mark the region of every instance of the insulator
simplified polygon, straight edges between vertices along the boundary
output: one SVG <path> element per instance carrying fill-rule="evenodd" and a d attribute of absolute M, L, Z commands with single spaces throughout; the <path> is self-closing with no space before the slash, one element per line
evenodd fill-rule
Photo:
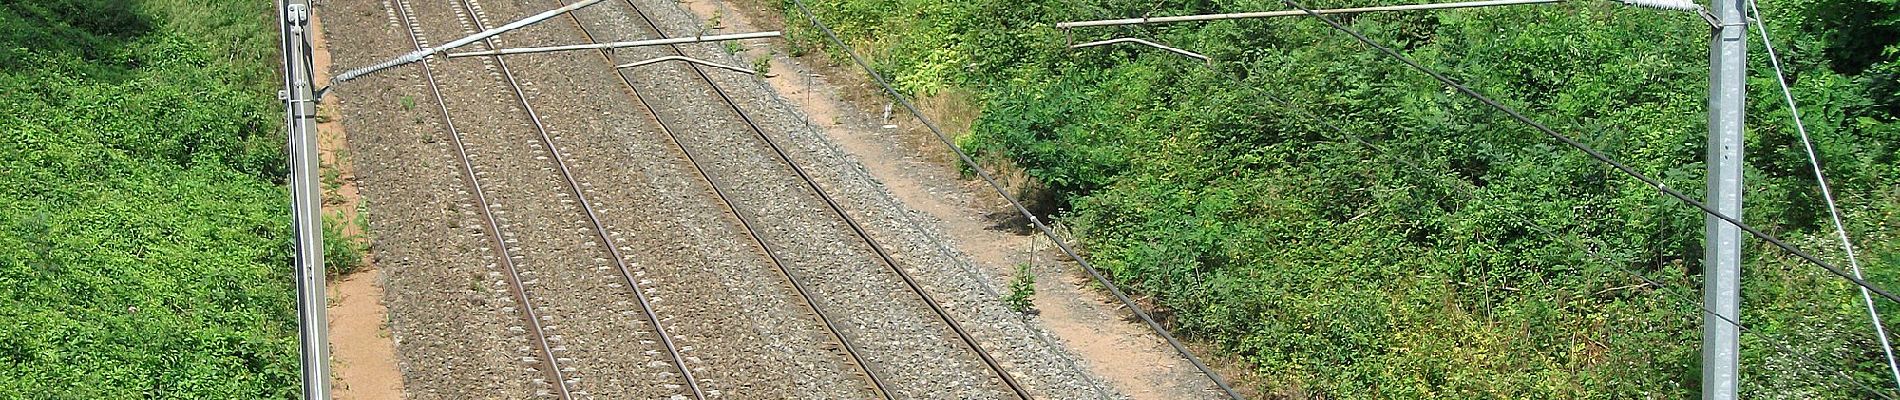
<path fill-rule="evenodd" d="M 1701 6 L 1689 0 L 1621 0 L 1624 4 L 1633 6 L 1654 8 L 1668 10 L 1691 11 L 1696 11 L 1702 9 Z"/>
<path fill-rule="evenodd" d="M 386 69 L 417 62 L 422 60 L 434 51 L 433 49 L 424 49 L 424 50 L 412 52 L 396 58 L 374 65 L 346 72 L 337 76 L 332 79 L 332 85 L 354 79 L 358 77 Z"/>

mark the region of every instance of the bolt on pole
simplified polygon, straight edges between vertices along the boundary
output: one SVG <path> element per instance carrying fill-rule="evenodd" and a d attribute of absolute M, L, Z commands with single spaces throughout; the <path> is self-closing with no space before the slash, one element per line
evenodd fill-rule
<path fill-rule="evenodd" d="M 1714 0 L 1711 11 L 1718 23 L 1710 44 L 1709 136 L 1707 140 L 1707 202 L 1722 214 L 1739 221 L 1742 217 L 1743 146 L 1746 64 L 1746 27 L 1743 12 L 1746 0 Z M 1702 345 L 1702 398 L 1706 400 L 1736 400 L 1739 382 L 1740 286 L 1741 245 L 1744 237 L 1739 227 L 1712 215 L 1705 216 L 1704 305 L 1709 315 L 1704 315 Z"/>
<path fill-rule="evenodd" d="M 294 238 L 294 275 L 297 296 L 302 394 L 305 399 L 326 400 L 330 398 L 330 376 L 326 310 L 322 226 L 318 180 L 319 163 L 315 122 L 316 108 L 312 85 L 313 75 L 309 36 L 309 0 L 286 0 L 281 2 L 284 61 L 287 87 L 283 97 L 286 105 Z"/>

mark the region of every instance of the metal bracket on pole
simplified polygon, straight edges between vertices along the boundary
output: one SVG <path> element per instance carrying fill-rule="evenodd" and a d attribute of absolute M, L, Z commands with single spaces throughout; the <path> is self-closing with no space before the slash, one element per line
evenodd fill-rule
<path fill-rule="evenodd" d="M 1069 46 L 1070 49 L 1075 49 L 1108 45 L 1122 43 L 1135 43 L 1169 51 L 1184 56 L 1197 59 L 1207 64 L 1211 64 L 1211 58 L 1201 54 L 1190 51 L 1136 38 L 1117 38 L 1099 41 L 1077 44 Z"/>
<path fill-rule="evenodd" d="M 325 291 L 326 287 L 321 209 L 316 123 L 316 106 L 312 88 L 313 72 L 308 33 L 309 11 L 308 0 L 284 0 L 279 3 L 282 8 L 281 31 L 286 89 L 281 92 L 285 107 L 290 173 L 292 228 L 294 240 L 292 274 L 296 291 L 301 392 L 305 399 L 328 400 L 331 394 Z"/>
<path fill-rule="evenodd" d="M 614 66 L 616 69 L 631 68 L 663 62 L 668 61 L 681 61 L 716 68 L 724 69 L 749 74 L 757 75 L 756 71 L 746 68 L 716 63 L 704 60 L 682 56 L 666 56 Z"/>
<path fill-rule="evenodd" d="M 450 58 L 481 56 L 494 56 L 580 50 L 613 49 L 635 47 L 682 44 L 734 40 L 772 38 L 782 36 L 780 31 L 760 32 L 662 39 L 575 45 L 500 49 L 494 50 L 451 53 L 446 56 Z"/>

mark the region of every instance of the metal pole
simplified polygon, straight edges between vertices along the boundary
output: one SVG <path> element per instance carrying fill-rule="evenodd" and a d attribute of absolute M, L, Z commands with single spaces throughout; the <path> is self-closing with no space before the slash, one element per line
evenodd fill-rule
<path fill-rule="evenodd" d="M 330 398 L 326 306 L 322 227 L 318 173 L 319 163 L 315 125 L 316 109 L 312 85 L 312 63 L 308 33 L 309 0 L 287 0 L 284 19 L 286 24 L 285 63 L 290 85 L 286 93 L 287 107 L 290 113 L 287 126 L 289 131 L 293 228 L 295 236 L 294 274 L 296 279 L 302 390 L 303 398 L 313 400 L 326 400 Z"/>
<path fill-rule="evenodd" d="M 1710 48 L 1711 59 L 1709 129 L 1707 156 L 1707 202 L 1722 214 L 1737 220 L 1742 218 L 1743 141 L 1746 65 L 1745 0 L 1713 0 L 1712 13 L 1720 24 L 1714 33 Z M 1740 269 L 1743 232 L 1735 225 L 1712 216 L 1705 216 L 1704 302 L 1707 312 L 1714 313 L 1703 317 L 1702 386 L 1704 400 L 1736 400 L 1739 381 L 1739 326 L 1730 321 L 1740 321 Z"/>

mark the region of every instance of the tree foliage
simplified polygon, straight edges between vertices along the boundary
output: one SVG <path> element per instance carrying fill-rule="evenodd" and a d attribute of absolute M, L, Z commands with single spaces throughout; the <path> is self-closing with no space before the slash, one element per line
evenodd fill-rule
<path fill-rule="evenodd" d="M 1211 66 L 1139 46 L 1069 50 L 1054 21 L 1282 9 L 1281 2 L 1264 0 L 828 0 L 807 2 L 905 90 L 922 95 L 951 86 L 977 91 L 984 112 L 960 143 L 987 158 L 1005 160 L 1039 180 L 1068 211 L 1058 216 L 1076 229 L 1091 258 L 1124 286 L 1156 297 L 1178 331 L 1215 344 L 1262 372 L 1264 389 L 1279 396 L 1328 398 L 1683 398 L 1699 391 L 1701 215 L 1312 20 L 1295 18 L 1076 30 L 1073 41 L 1139 36 L 1209 54 Z M 1693 15 L 1624 7 L 1608 1 L 1541 6 L 1338 16 L 1354 28 L 1696 197 L 1703 189 L 1709 27 Z M 1892 240 L 1900 221 L 1900 126 L 1894 122 L 1900 9 L 1880 0 L 1804 0 L 1762 4 L 1825 164 L 1873 282 L 1893 286 L 1900 250 Z M 1744 386 L 1751 398 L 1859 398 L 1856 384 L 1892 388 L 1853 286 L 1779 251 L 1751 240 L 1744 269 Z M 1758 42 L 1753 44 L 1749 97 L 1746 221 L 1844 265 L 1809 168 Z M 1305 1 L 1312 7 L 1366 6 L 1375 1 Z M 1321 116 L 1310 119 L 1286 103 Z"/>
<path fill-rule="evenodd" d="M 0 3 L 0 398 L 295 398 L 297 383 L 295 322 L 288 266 L 287 197 L 278 182 L 285 173 L 272 58 L 276 53 L 268 1 L 153 1 L 50 0 Z"/>

